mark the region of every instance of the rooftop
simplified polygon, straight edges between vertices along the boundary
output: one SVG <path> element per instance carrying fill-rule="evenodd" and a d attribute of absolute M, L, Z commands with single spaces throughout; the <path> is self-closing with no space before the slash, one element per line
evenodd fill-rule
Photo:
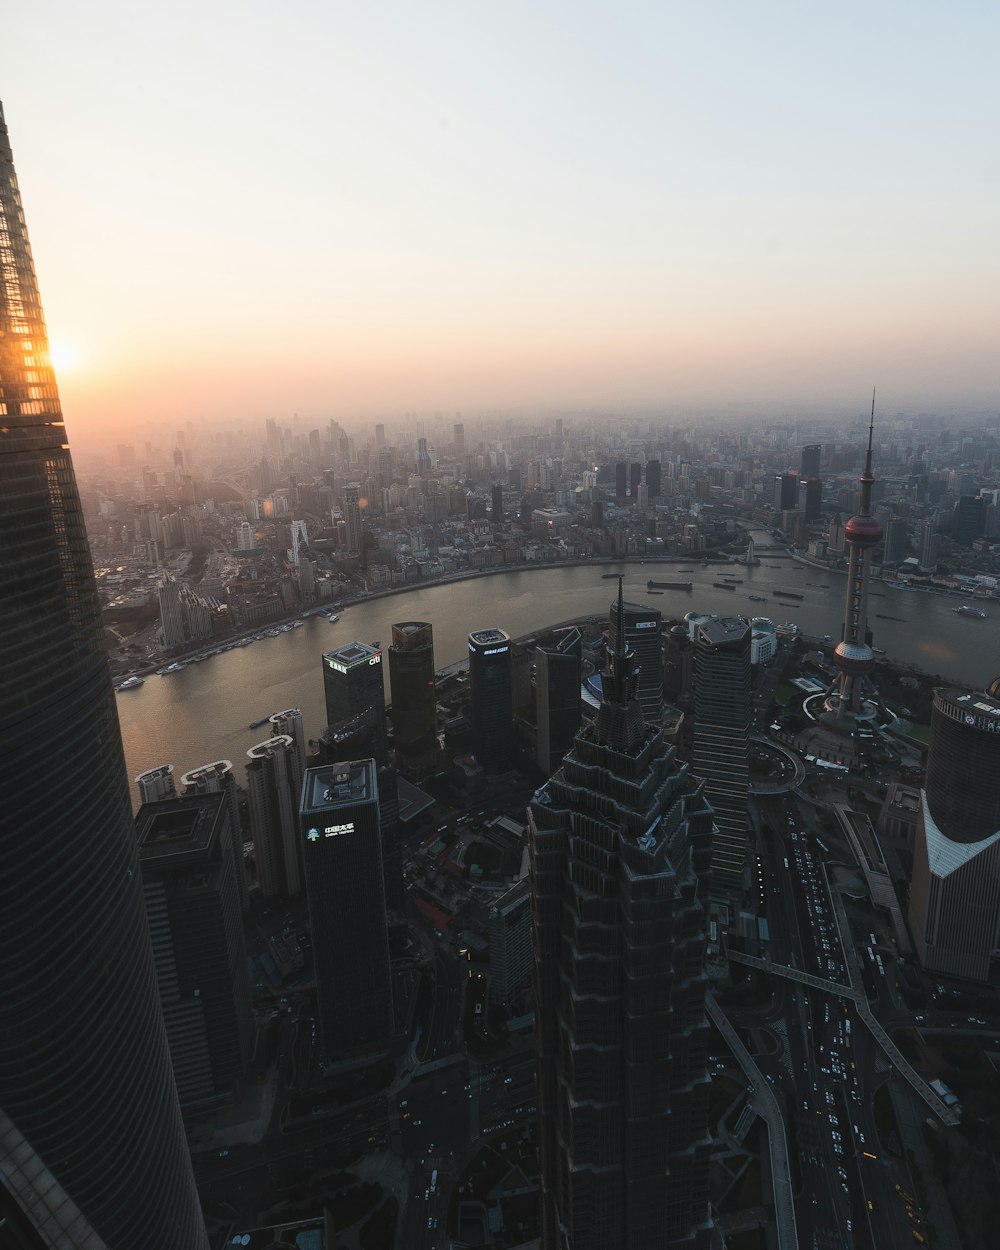
<path fill-rule="evenodd" d="M 375 763 L 372 759 L 355 761 L 344 761 L 318 768 L 311 768 L 306 770 L 303 786 L 301 809 L 303 815 L 328 811 L 333 808 L 376 798 L 378 794 Z"/>

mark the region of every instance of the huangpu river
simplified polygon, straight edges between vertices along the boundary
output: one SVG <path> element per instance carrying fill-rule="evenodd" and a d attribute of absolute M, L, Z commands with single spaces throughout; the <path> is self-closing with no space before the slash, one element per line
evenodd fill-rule
<path fill-rule="evenodd" d="M 436 668 L 442 669 L 467 657 L 468 632 L 497 625 L 516 638 L 574 618 L 606 617 L 616 586 L 601 575 L 622 570 L 627 599 L 661 609 L 666 619 L 693 611 L 767 617 L 777 624 L 792 620 L 807 634 L 839 638 L 846 577 L 762 551 L 759 567 L 704 565 L 693 559 L 682 566 L 640 561 L 514 571 L 406 591 L 346 606 L 335 625 L 322 616 L 309 617 L 301 628 L 205 659 L 168 676 L 148 675 L 142 687 L 118 693 L 117 699 L 130 780 L 146 769 L 172 762 L 176 775 L 212 760 L 231 758 L 242 781 L 246 750 L 267 735 L 267 728 L 248 729 L 251 722 L 292 706 L 302 709 L 307 738 L 318 736 L 325 724 L 321 654 L 353 640 L 390 644 L 392 623 L 419 619 L 433 624 Z M 961 683 L 982 687 L 1000 673 L 1000 605 L 986 605 L 988 620 L 955 615 L 958 597 L 888 588 L 876 581 L 868 610 L 875 643 L 890 658 Z M 693 591 L 648 595 L 646 581 L 692 580 Z M 732 592 L 712 586 L 725 576 L 742 578 Z M 793 590 L 802 600 L 778 599 L 774 588 Z"/>

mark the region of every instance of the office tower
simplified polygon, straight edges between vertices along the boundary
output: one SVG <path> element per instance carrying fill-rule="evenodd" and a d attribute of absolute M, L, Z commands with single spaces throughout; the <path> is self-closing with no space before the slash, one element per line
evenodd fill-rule
<path fill-rule="evenodd" d="M 642 463 L 634 462 L 630 464 L 629 477 L 629 493 L 634 501 L 637 497 L 639 488 L 642 478 Z"/>
<path fill-rule="evenodd" d="M 293 565 L 298 567 L 300 560 L 300 550 L 302 546 L 308 548 L 309 542 L 306 520 L 291 520 L 289 556 Z"/>
<path fill-rule="evenodd" d="M 253 843 L 258 880 L 262 896 L 288 898 L 303 890 L 300 842 L 297 835 L 297 816 L 302 777 L 297 747 L 292 737 L 279 734 L 247 750 L 247 781 L 250 830 Z"/>
<path fill-rule="evenodd" d="M 360 760 L 307 769 L 303 785 L 299 820 L 314 959 L 321 1045 L 327 1062 L 365 1056 L 389 1046 L 394 1030 L 393 1005 L 379 815 L 379 793 L 374 760 Z"/>
<path fill-rule="evenodd" d="M 398 777 L 389 757 L 386 711 L 381 652 L 376 647 L 353 641 L 323 656 L 324 687 L 328 725 L 321 736 L 321 753 L 326 764 L 350 758 L 373 758 L 376 763 L 383 845 L 382 852 L 385 897 L 389 908 L 402 911 L 405 901 L 402 873 L 399 821 Z"/>
<path fill-rule="evenodd" d="M 594 501 L 591 506 L 591 524 L 594 529 L 604 529 L 604 506 L 602 501 Z"/>
<path fill-rule="evenodd" d="M 455 423 L 453 427 L 453 437 L 455 454 L 459 456 L 464 455 L 465 451 L 465 432 L 463 423 Z"/>
<path fill-rule="evenodd" d="M 939 544 L 939 539 L 932 520 L 923 520 L 920 524 L 918 533 L 919 547 L 919 566 L 921 571 L 928 572 L 934 571 L 937 567 Z"/>
<path fill-rule="evenodd" d="M 974 540 L 984 534 L 985 526 L 985 506 L 983 498 L 979 495 L 963 494 L 956 502 L 953 509 L 952 537 L 955 542 L 964 546 L 970 546 Z"/>
<path fill-rule="evenodd" d="M 240 793 L 231 760 L 218 760 L 191 770 L 181 776 L 182 794 L 189 795 L 220 792 L 225 795 L 228 807 L 234 847 L 240 850 L 235 859 L 238 885 L 242 910 L 246 911 L 249 906 L 249 888 L 247 878 L 247 869 L 243 852 L 243 842 L 240 811 Z"/>
<path fill-rule="evenodd" d="M 883 563 L 893 565 L 898 564 L 903 560 L 907 547 L 907 530 L 905 521 L 901 517 L 891 516 L 885 521 L 883 544 Z"/>
<path fill-rule="evenodd" d="M 494 483 L 491 487 L 491 521 L 494 527 L 498 527 L 502 526 L 503 520 L 503 486 L 498 483 Z"/>
<path fill-rule="evenodd" d="M 401 771 L 408 776 L 418 775 L 434 767 L 437 755 L 437 713 L 432 626 L 425 622 L 403 622 L 392 625 L 392 641 L 388 651 L 388 658 L 396 761 Z"/>
<path fill-rule="evenodd" d="M 625 633 L 624 641 L 618 635 L 619 619 L 616 604 L 611 604 L 609 638 L 612 649 L 626 648 L 635 655 L 639 702 L 646 719 L 656 725 L 660 724 L 663 709 L 662 668 L 663 661 L 661 633 L 662 617 L 661 611 L 625 601 L 623 618 Z"/>
<path fill-rule="evenodd" d="M 52 1246 L 100 1245 L 161 1250 L 208 1247 L 170 1065 L 141 890 L 127 777 L 84 520 L 66 437 L 6 128 L 0 109 L 0 520 L 5 538 L 0 547 L 0 695 L 9 725 L 0 762 L 4 819 L 0 836 L 0 1020 L 0 1174 L 17 1223 L 30 1225 Z"/>
<path fill-rule="evenodd" d="M 375 425 L 375 442 L 377 448 L 382 448 L 385 443 L 385 425 L 380 423 Z"/>
<path fill-rule="evenodd" d="M 803 479 L 818 479 L 821 475 L 821 461 L 822 445 L 804 445 L 801 450 L 801 465 L 800 474 Z"/>
<path fill-rule="evenodd" d="M 172 764 L 165 764 L 152 769 L 148 770 L 136 777 L 135 783 L 139 793 L 140 803 L 147 803 L 166 798 L 174 797 L 177 793 L 173 776 L 174 769 Z"/>
<path fill-rule="evenodd" d="M 181 598 L 181 587 L 169 577 L 165 577 L 158 590 L 158 599 L 160 612 L 162 644 L 165 649 L 169 650 L 183 646 L 186 640 L 183 609 Z"/>
<path fill-rule="evenodd" d="M 425 479 L 430 476 L 433 468 L 431 458 L 428 449 L 428 443 L 426 438 L 422 437 L 418 439 L 417 458 L 417 472 L 418 476 Z"/>
<path fill-rule="evenodd" d="M 822 482 L 819 478 L 799 479 L 797 505 L 799 510 L 804 516 L 807 523 L 819 520 L 822 512 Z"/>
<path fill-rule="evenodd" d="M 647 461 L 645 468 L 646 480 L 649 500 L 653 502 L 660 497 L 662 488 L 661 479 L 661 464 L 659 460 Z"/>
<path fill-rule="evenodd" d="M 939 688 L 934 693 L 925 783 L 915 841 L 909 915 L 911 931 L 920 961 L 926 971 L 987 982 L 1000 954 L 1000 681 L 997 677 L 982 694 Z"/>
<path fill-rule="evenodd" d="M 135 820 L 145 903 L 172 1063 L 181 1105 L 187 1110 L 237 1095 L 254 1034 L 235 860 L 242 850 L 231 829 L 229 807 L 223 793 L 168 798 L 142 805 Z"/>
<path fill-rule="evenodd" d="M 845 544 L 843 523 L 838 512 L 831 518 L 827 531 L 827 546 L 829 551 L 838 554 L 844 550 Z"/>
<path fill-rule="evenodd" d="M 615 501 L 618 506 L 622 506 L 625 504 L 627 495 L 627 475 L 628 471 L 627 464 L 623 462 L 620 462 L 615 464 Z"/>
<path fill-rule="evenodd" d="M 581 668 L 582 638 L 578 629 L 572 629 L 565 634 L 555 646 L 535 648 L 536 719 L 537 731 L 536 760 L 539 768 L 548 776 L 555 769 L 571 746 L 580 724 L 581 714 Z"/>
<path fill-rule="evenodd" d="M 324 687 L 327 724 L 333 726 L 367 712 L 373 720 L 372 754 L 379 764 L 386 764 L 388 757 L 385 699 L 381 651 L 376 647 L 359 642 L 352 642 L 323 654 Z"/>
<path fill-rule="evenodd" d="M 514 737 L 513 730 L 513 679 L 512 658 L 509 635 L 499 628 L 488 628 L 469 633 L 469 678 L 471 702 L 470 715 L 476 757 L 485 770 L 500 773 L 511 767 L 513 760 Z"/>
<path fill-rule="evenodd" d="M 798 477 L 792 472 L 775 475 L 772 505 L 775 511 L 783 512 L 795 509 L 798 498 Z"/>
<path fill-rule="evenodd" d="M 652 1247 L 705 1250 L 712 1238 L 708 1196 L 709 1151 L 704 958 L 707 928 L 704 899 L 713 819 L 701 788 L 639 707 L 632 651 L 611 647 L 597 720 L 581 730 L 560 769 L 533 798 L 529 810 L 542 1208 L 541 1250 L 647 1250 Z M 617 639 L 627 637 L 619 595 Z"/>
<path fill-rule="evenodd" d="M 674 625 L 668 631 L 664 639 L 663 656 L 664 671 L 663 686 L 666 698 L 676 703 L 685 701 L 693 690 L 693 653 L 692 642 L 688 628 L 683 625 Z"/>
<path fill-rule="evenodd" d="M 347 551 L 354 555 L 361 555 L 363 551 L 363 531 L 360 499 L 361 495 L 360 487 L 357 483 L 346 487 L 344 491 L 344 516 L 346 527 L 346 537 Z"/>
<path fill-rule="evenodd" d="M 526 877 L 501 894 L 490 907 L 488 914 L 489 964 L 489 997 L 491 1002 L 505 1009 L 510 1008 L 516 999 L 531 986 L 534 962 L 532 945 L 531 900 L 530 881 Z"/>
<path fill-rule="evenodd" d="M 747 851 L 749 773 L 748 744 L 752 713 L 751 657 L 751 626 L 741 617 L 711 617 L 697 624 L 694 637 L 694 717 L 693 768 L 705 784 L 705 794 L 715 813 L 711 863 L 713 887 L 738 889 L 742 883 Z"/>
<path fill-rule="evenodd" d="M 875 656 L 871 646 L 867 618 L 871 560 L 873 551 L 882 539 L 882 526 L 871 513 L 871 499 L 874 476 L 872 470 L 872 448 L 874 413 L 874 396 L 865 467 L 860 477 L 860 512 L 850 519 L 844 527 L 844 536 L 849 553 L 845 608 L 840 641 L 834 651 L 834 662 L 839 674 L 826 700 L 826 707 L 836 720 L 864 718 L 870 710 L 863 698 L 867 675 L 875 666 Z"/>

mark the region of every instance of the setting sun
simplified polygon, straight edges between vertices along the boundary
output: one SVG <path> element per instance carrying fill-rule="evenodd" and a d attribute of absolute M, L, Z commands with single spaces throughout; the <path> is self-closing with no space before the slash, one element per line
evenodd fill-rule
<path fill-rule="evenodd" d="M 52 366 L 58 373 L 73 370 L 79 367 L 80 357 L 77 348 L 63 339 L 52 339 L 50 343 L 49 353 Z"/>

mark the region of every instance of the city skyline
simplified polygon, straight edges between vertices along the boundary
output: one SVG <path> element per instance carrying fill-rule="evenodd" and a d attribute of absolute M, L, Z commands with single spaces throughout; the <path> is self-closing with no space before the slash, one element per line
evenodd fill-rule
<path fill-rule="evenodd" d="M 996 316 L 990 257 L 998 172 L 985 163 L 997 97 L 988 57 L 998 35 L 996 14 L 916 12 L 899 4 L 810 15 L 807 28 L 773 2 L 748 13 L 644 5 L 462 14 L 440 5 L 280 13 L 222 3 L 207 14 L 183 3 L 166 38 L 157 18 L 108 0 L 87 20 L 69 4 L 51 3 L 42 40 L 37 9 L 12 16 L 0 71 L 46 291 L 59 373 L 74 438 L 144 420 L 388 414 L 591 408 L 616 411 L 806 405 L 853 411 L 857 395 L 877 380 L 889 412 L 905 406 L 981 409 L 994 397 Z"/>

